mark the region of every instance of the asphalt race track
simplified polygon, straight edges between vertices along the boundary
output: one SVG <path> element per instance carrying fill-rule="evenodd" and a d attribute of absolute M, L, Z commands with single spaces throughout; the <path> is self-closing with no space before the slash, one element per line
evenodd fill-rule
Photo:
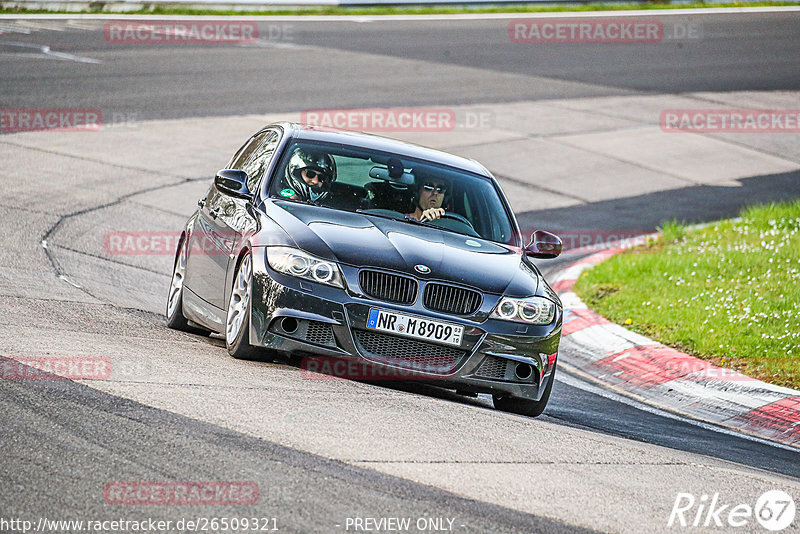
<path fill-rule="evenodd" d="M 668 16 L 665 32 L 676 25 L 694 29 L 696 37 L 643 45 L 624 43 L 587 46 L 579 43 L 534 45 L 511 42 L 508 32 L 509 19 L 489 20 L 383 21 L 355 20 L 304 22 L 278 19 L 261 23 L 260 40 L 238 46 L 168 47 L 144 43 L 108 43 L 104 38 L 102 21 L 50 21 L 49 26 L 62 31 L 44 30 L 48 23 L 31 21 L 19 28 L 31 34 L 4 32 L 2 45 L 4 73 L 1 93 L 5 107 L 49 106 L 97 107 L 109 112 L 136 114 L 139 119 L 169 118 L 290 111 L 324 107 L 333 108 L 475 104 L 592 96 L 707 91 L 781 90 L 798 88 L 799 83 L 797 13 L 755 13 L 746 15 Z M 103 65 L 81 64 L 79 69 L 73 61 L 17 61 L 12 57 L 34 52 L 5 42 L 45 44 L 60 52 L 104 60 Z"/>
<path fill-rule="evenodd" d="M 400 386 L 302 378 L 298 367 L 285 363 L 245 362 L 228 358 L 223 341 L 168 330 L 162 316 L 172 262 L 171 253 L 118 255 L 103 245 L 108 232 L 175 232 L 193 209 L 214 173 L 252 132 L 270 120 L 301 118 L 302 110 L 336 108 L 448 108 L 461 122 L 453 132 L 385 133 L 479 159 L 498 175 L 524 227 L 558 231 L 647 232 L 671 217 L 699 222 L 734 215 L 743 204 L 800 197 L 800 145 L 797 134 L 664 135 L 651 120 L 661 109 L 688 107 L 798 109 L 800 99 L 800 12 L 646 15 L 662 21 L 667 33 L 691 27 L 694 35 L 645 44 L 518 44 L 509 39 L 507 18 L 411 20 L 335 19 L 268 19 L 259 22 L 260 40 L 245 44 L 166 45 L 108 42 L 100 19 L 0 19 L 0 109 L 100 109 L 105 125 L 99 132 L 19 132 L 0 135 L 1 169 L 0 356 L 107 357 L 114 371 L 106 380 L 0 380 L 0 532 L 23 532 L 4 520 L 164 520 L 258 517 L 282 532 L 398 532 L 398 525 L 378 519 L 410 518 L 409 532 L 668 532 L 687 530 L 667 523 L 678 493 L 719 497 L 720 505 L 754 504 L 766 490 L 782 490 L 800 499 L 800 455 L 797 451 L 658 412 L 561 371 L 545 414 L 536 420 L 494 411 L 488 398 L 469 399 L 420 384 Z M 117 481 L 246 481 L 259 487 L 256 504 L 178 505 L 109 505 L 103 490 Z M 692 531 L 764 531 L 753 518 L 744 528 L 702 526 Z M 579 258 L 568 254 L 541 267 L 549 273 Z M 79 532 L 73 525 L 48 531 Z M 485 127 L 462 123 L 477 118 Z"/>

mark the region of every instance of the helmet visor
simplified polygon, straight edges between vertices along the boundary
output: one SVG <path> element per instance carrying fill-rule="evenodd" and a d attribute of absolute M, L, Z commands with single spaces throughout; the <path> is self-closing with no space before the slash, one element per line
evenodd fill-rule
<path fill-rule="evenodd" d="M 306 178 L 312 180 L 316 178 L 321 182 L 325 183 L 331 181 L 332 177 L 331 173 L 327 171 L 317 168 L 309 167 L 305 167 L 296 170 L 295 173 L 298 178 Z"/>

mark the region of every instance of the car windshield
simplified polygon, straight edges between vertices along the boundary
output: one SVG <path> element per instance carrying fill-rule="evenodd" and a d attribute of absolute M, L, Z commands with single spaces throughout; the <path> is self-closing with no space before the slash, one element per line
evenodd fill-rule
<path fill-rule="evenodd" d="M 401 220 L 409 224 L 425 224 L 462 234 L 505 244 L 518 245 L 509 213 L 494 184 L 489 178 L 426 161 L 336 144 L 305 142 L 294 142 L 288 147 L 269 186 L 269 195 L 274 198 L 311 203 L 330 208 Z M 422 211 L 431 207 L 444 209 L 444 215 L 433 221 L 420 216 Z"/>

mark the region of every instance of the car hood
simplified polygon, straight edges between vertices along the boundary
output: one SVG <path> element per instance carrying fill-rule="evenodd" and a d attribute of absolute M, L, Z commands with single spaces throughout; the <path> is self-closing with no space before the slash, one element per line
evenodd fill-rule
<path fill-rule="evenodd" d="M 520 253 L 492 242 L 431 227 L 367 214 L 347 212 L 290 202 L 279 201 L 273 203 L 268 212 L 269 216 L 282 227 L 301 249 L 318 256 L 356 267 L 372 267 L 407 273 L 421 279 L 449 281 L 474 287 L 490 293 L 526 296 L 535 294 L 539 279 L 535 272 L 524 264 Z M 419 265 L 428 266 L 430 274 L 420 274 L 414 267 Z"/>

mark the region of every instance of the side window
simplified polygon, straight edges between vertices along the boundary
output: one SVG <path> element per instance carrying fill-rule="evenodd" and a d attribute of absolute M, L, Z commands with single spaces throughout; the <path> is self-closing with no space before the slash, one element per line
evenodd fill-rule
<path fill-rule="evenodd" d="M 248 158 L 264 139 L 264 138 L 272 132 L 266 131 L 268 132 L 262 132 L 257 134 L 252 137 L 242 146 L 234 157 L 232 162 L 229 168 L 236 169 L 242 169 L 242 166 Z"/>
<path fill-rule="evenodd" d="M 256 148 L 246 157 L 241 167 L 248 175 L 248 187 L 250 191 L 254 191 L 263 175 L 266 171 L 275 153 L 279 140 L 279 136 L 277 132 L 273 131 L 268 131 L 263 133 L 259 143 L 255 144 Z"/>

